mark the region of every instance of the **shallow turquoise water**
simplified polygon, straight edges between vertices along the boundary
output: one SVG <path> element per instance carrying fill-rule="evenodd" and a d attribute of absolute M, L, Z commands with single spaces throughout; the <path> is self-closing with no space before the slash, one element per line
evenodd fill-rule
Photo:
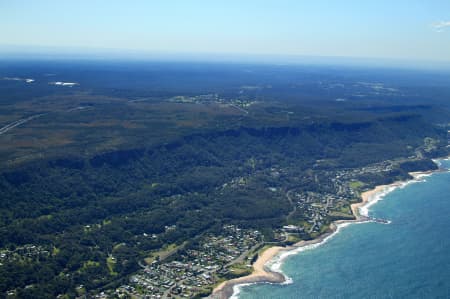
<path fill-rule="evenodd" d="M 294 280 L 290 285 L 274 285 L 262 284 L 243 287 L 239 295 L 240 299 L 286 298 L 450 298 L 450 173 L 444 172 L 427 177 L 425 182 L 414 183 L 390 193 L 382 200 L 370 208 L 370 216 L 391 220 L 391 224 L 366 223 L 347 226 L 326 243 L 315 249 L 305 251 L 287 258 L 282 267 L 283 272 Z M 442 161 L 445 167 L 450 167 L 450 161 Z"/>

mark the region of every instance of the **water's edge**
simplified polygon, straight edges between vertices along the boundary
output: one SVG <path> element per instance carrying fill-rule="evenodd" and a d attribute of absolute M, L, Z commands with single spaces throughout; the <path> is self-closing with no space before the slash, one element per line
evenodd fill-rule
<path fill-rule="evenodd" d="M 369 208 L 384 198 L 388 194 L 397 189 L 405 187 L 413 183 L 422 182 L 427 177 L 436 173 L 450 170 L 441 168 L 441 160 L 449 160 L 450 157 L 432 160 L 439 166 L 439 169 L 432 171 L 409 173 L 413 178 L 407 181 L 400 181 L 387 185 L 376 186 L 375 188 L 361 194 L 362 201 L 358 203 L 352 204 L 352 210 L 357 220 L 337 220 L 330 225 L 330 232 L 324 234 L 313 240 L 307 241 L 301 241 L 289 247 L 279 249 L 270 259 L 265 265 L 264 269 L 267 275 L 254 275 L 254 273 L 248 276 L 227 281 L 219 288 L 214 290 L 210 298 L 218 298 L 223 299 L 227 298 L 234 299 L 238 299 L 241 288 L 252 285 L 264 283 L 267 284 L 289 284 L 293 282 L 292 279 L 282 272 L 281 267 L 286 258 L 304 251 L 316 248 L 324 244 L 339 233 L 341 229 L 353 224 L 357 224 L 371 222 L 381 222 L 388 225 L 390 221 L 381 221 L 369 218 Z"/>

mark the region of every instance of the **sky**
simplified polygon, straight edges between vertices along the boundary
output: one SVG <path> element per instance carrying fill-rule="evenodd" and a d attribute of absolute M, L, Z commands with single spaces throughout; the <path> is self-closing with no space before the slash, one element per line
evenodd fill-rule
<path fill-rule="evenodd" d="M 33 49 L 72 49 L 83 52 L 108 50 L 165 53 L 203 53 L 227 55 L 291 55 L 337 57 L 382 58 L 450 62 L 450 0 L 262 0 L 126 0 L 70 0 L 39 0 L 0 0 L 0 48 L 29 51 Z"/>

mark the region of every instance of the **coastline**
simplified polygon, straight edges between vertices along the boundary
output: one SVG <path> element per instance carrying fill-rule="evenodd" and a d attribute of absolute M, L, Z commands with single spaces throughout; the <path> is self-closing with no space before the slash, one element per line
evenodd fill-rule
<path fill-rule="evenodd" d="M 278 246 L 274 246 L 269 248 L 262 252 L 258 259 L 254 262 L 253 267 L 253 272 L 249 275 L 225 281 L 215 288 L 213 292 L 209 298 L 220 299 L 227 299 L 233 296 L 234 291 L 234 287 L 238 285 L 242 285 L 254 283 L 281 283 L 285 281 L 284 275 L 280 273 L 272 271 L 268 268 L 267 268 L 266 264 L 276 256 L 285 247 Z"/>
<path fill-rule="evenodd" d="M 215 288 L 212 293 L 208 298 L 215 299 L 227 299 L 232 298 L 236 299 L 239 292 L 239 287 L 246 285 L 258 283 L 289 283 L 290 278 L 283 274 L 280 269 L 281 264 L 285 257 L 299 252 L 313 246 L 317 246 L 324 243 L 338 232 L 340 228 L 352 224 L 372 221 L 368 216 L 368 208 L 384 196 L 397 188 L 405 186 L 412 182 L 416 182 L 436 172 L 440 172 L 440 169 L 427 171 L 409 173 L 412 179 L 405 181 L 397 181 L 390 184 L 377 186 L 370 190 L 361 193 L 361 202 L 351 204 L 351 210 L 356 219 L 352 220 L 339 220 L 335 221 L 330 224 L 330 231 L 312 240 L 298 242 L 293 245 L 285 247 L 277 246 L 271 247 L 264 251 L 258 258 L 253 265 L 253 272 L 249 275 L 226 281 L 225 281 Z M 273 261 L 278 257 L 277 262 Z"/>

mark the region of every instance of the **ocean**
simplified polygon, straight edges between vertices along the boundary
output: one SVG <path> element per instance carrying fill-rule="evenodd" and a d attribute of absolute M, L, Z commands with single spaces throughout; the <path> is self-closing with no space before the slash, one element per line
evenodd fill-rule
<path fill-rule="evenodd" d="M 290 278 L 291 283 L 281 285 L 259 284 L 239 287 L 239 293 L 234 296 L 244 299 L 283 298 L 442 298 L 450 298 L 450 172 L 438 172 L 424 178 L 418 182 L 410 182 L 389 192 L 368 209 L 369 216 L 389 220 L 388 224 L 369 222 L 349 225 L 340 228 L 339 232 L 322 244 L 312 249 L 307 249 L 284 258 L 280 267 L 281 271 Z M 441 160 L 442 167 L 450 169 L 450 160 Z"/>

